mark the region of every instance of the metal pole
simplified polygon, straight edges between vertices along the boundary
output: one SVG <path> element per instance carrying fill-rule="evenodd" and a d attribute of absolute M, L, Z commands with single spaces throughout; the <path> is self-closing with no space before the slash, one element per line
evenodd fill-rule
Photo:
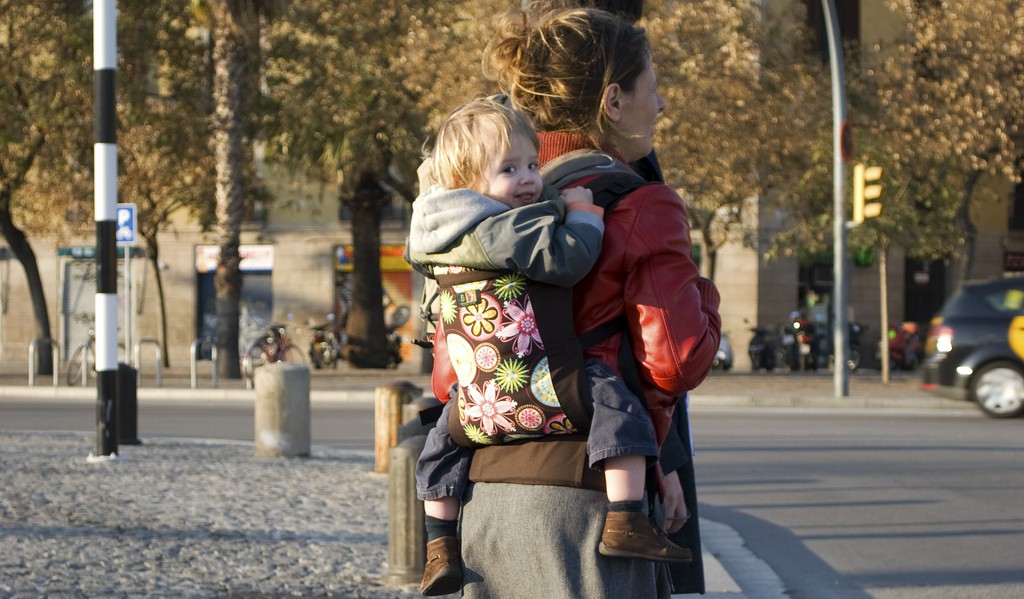
<path fill-rule="evenodd" d="M 133 327 L 134 306 L 132 289 L 133 285 L 132 274 L 132 261 L 131 256 L 133 247 L 129 246 L 124 246 L 124 279 L 125 283 L 124 288 L 125 297 L 124 304 L 125 313 L 124 320 L 124 352 L 123 361 L 128 364 L 132 363 L 130 352 L 134 342 Z M 135 368 L 139 368 L 139 363 L 132 364 Z"/>
<path fill-rule="evenodd" d="M 846 178 L 843 145 L 846 123 L 845 78 L 837 15 L 833 0 L 822 0 L 829 50 L 833 100 L 834 193 L 834 250 L 833 321 L 834 393 L 837 398 L 849 396 L 849 386 L 847 360 L 848 346 L 848 274 L 846 252 L 845 185 Z"/>
<path fill-rule="evenodd" d="M 94 108 L 94 195 L 96 238 L 97 283 L 95 300 L 96 328 L 97 414 L 97 436 L 96 451 L 99 456 L 116 456 L 118 445 L 116 400 L 117 386 L 117 261 L 115 236 L 117 193 L 117 161 L 115 119 L 115 76 L 117 56 L 116 23 L 116 0 L 95 0 L 93 4 Z"/>

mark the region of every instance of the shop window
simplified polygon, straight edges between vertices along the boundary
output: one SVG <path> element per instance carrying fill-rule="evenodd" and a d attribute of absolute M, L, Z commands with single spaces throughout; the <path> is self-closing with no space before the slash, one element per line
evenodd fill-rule
<path fill-rule="evenodd" d="M 835 6 L 841 39 L 844 46 L 851 42 L 860 42 L 860 0 L 839 0 Z M 820 55 L 823 61 L 827 63 L 829 58 L 828 42 L 824 11 L 820 0 L 804 0 L 807 11 L 807 24 L 813 33 L 813 50 Z"/>
<path fill-rule="evenodd" d="M 1011 197 L 1009 221 L 1008 226 L 1009 230 L 1014 231 L 1024 231 L 1024 181 L 1015 185 L 1013 193 Z"/>

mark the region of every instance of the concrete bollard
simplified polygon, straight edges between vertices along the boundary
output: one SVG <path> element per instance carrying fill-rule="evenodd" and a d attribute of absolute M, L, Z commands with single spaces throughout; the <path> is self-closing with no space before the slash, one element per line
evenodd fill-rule
<path fill-rule="evenodd" d="M 406 380 L 375 388 L 375 472 L 383 473 L 388 471 L 388 451 L 398 444 L 397 433 L 402 421 L 403 406 L 410 403 L 422 393 L 421 389 Z"/>
<path fill-rule="evenodd" d="M 388 491 L 388 566 L 382 581 L 387 585 L 398 586 L 420 582 L 424 571 L 426 547 L 424 521 L 423 502 L 416 497 L 415 480 L 415 465 L 424 447 L 425 435 L 416 435 L 405 440 L 389 450 Z"/>
<path fill-rule="evenodd" d="M 281 362 L 264 365 L 257 369 L 255 375 L 255 448 L 257 457 L 286 457 L 309 456 L 311 449 L 310 426 L 310 373 L 306 366 Z"/>

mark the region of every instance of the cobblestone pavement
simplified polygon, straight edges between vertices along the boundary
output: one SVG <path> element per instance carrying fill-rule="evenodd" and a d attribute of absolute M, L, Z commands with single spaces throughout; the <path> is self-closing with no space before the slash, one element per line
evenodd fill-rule
<path fill-rule="evenodd" d="M 316 447 L 313 457 L 301 459 L 261 459 L 254 456 L 251 443 L 149 439 L 142 445 L 123 448 L 121 459 L 93 464 L 87 459 L 93 443 L 87 435 L 0 433 L 0 470 L 3 474 L 0 508 L 0 598 L 117 598 L 140 597 L 195 598 L 217 597 L 242 598 L 314 597 L 337 598 L 399 598 L 420 596 L 416 588 L 388 588 L 380 583 L 387 561 L 387 475 L 373 472 L 373 453 Z"/>

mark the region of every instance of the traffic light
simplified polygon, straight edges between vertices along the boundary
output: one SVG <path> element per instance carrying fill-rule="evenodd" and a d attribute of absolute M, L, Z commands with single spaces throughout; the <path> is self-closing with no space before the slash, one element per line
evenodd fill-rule
<path fill-rule="evenodd" d="M 883 172 L 882 166 L 866 166 L 862 163 L 854 164 L 853 175 L 853 222 L 859 224 L 867 218 L 872 218 L 880 215 L 882 208 L 881 202 L 871 200 L 876 200 L 882 195 L 882 185 L 876 182 L 881 179 Z"/>

